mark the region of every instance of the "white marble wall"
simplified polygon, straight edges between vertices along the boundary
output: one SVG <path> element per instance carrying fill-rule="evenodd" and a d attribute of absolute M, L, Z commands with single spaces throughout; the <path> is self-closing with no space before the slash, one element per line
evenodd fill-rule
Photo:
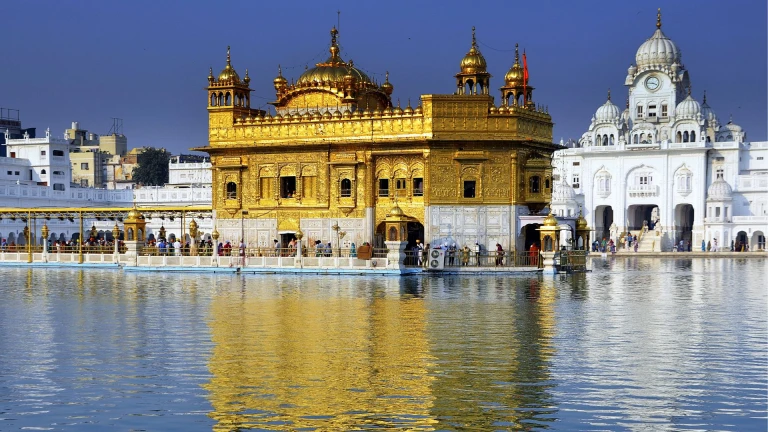
<path fill-rule="evenodd" d="M 428 225 L 425 229 L 425 242 L 435 245 L 455 243 L 459 247 L 466 245 L 472 247 L 477 242 L 486 250 L 495 249 L 495 244 L 499 242 L 506 251 L 514 247 L 516 226 L 514 206 L 504 205 L 495 206 L 487 205 L 485 206 L 429 206 L 425 208 L 425 214 Z"/>

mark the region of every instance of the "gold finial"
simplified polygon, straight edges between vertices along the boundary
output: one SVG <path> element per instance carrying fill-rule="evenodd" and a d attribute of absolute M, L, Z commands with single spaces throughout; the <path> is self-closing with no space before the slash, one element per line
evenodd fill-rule
<path fill-rule="evenodd" d="M 230 66 L 231 57 L 230 56 L 230 47 L 228 44 L 227 49 L 227 65 Z"/>
<path fill-rule="evenodd" d="M 519 63 L 519 45 L 517 42 L 515 45 L 515 62 L 516 64 Z"/>
<path fill-rule="evenodd" d="M 386 71 L 385 76 L 385 82 L 388 82 L 389 73 L 390 72 Z"/>
<path fill-rule="evenodd" d="M 611 99 L 611 91 L 609 87 L 608 89 L 607 96 L 607 100 L 610 101 Z"/>
<path fill-rule="evenodd" d="M 476 39 L 475 30 L 475 26 L 472 26 L 472 47 L 475 47 L 476 49 Z"/>
<path fill-rule="evenodd" d="M 281 65 L 279 63 L 278 68 L 278 76 L 281 77 L 282 75 Z"/>
<path fill-rule="evenodd" d="M 331 45 L 336 45 L 337 43 L 337 39 L 338 31 L 335 26 L 333 26 L 331 32 L 330 30 L 331 38 Z"/>
<path fill-rule="evenodd" d="M 209 73 L 208 80 L 211 81 L 215 78 L 214 77 L 212 71 L 212 67 L 209 67 Z"/>
<path fill-rule="evenodd" d="M 661 29 L 662 24 L 661 21 L 661 10 L 662 9 L 658 8 L 657 15 L 657 24 L 656 22 L 657 29 Z"/>

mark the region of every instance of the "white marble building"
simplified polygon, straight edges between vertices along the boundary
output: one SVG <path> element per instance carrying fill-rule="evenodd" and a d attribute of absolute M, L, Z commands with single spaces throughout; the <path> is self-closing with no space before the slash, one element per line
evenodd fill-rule
<path fill-rule="evenodd" d="M 179 180 L 177 184 L 160 187 L 147 187 L 136 189 L 108 189 L 71 187 L 72 174 L 69 156 L 70 140 L 52 137 L 48 129 L 45 137 L 37 138 L 24 137 L 19 139 L 6 138 L 7 157 L 0 157 L 0 208 L 59 208 L 130 207 L 136 205 L 140 208 L 211 206 L 210 163 L 181 163 L 173 159 L 169 162 L 169 171 Z M 49 226 L 51 240 L 70 240 L 79 230 L 79 220 L 51 220 L 44 222 Z M 5 218 L 0 221 L 0 237 L 9 243 L 24 244 L 22 232 L 26 224 L 21 218 L 11 219 Z M 147 234 L 156 234 L 163 227 L 168 235 L 173 234 L 180 236 L 183 231 L 188 232 L 188 227 L 182 228 L 180 218 L 175 220 L 154 218 L 147 223 Z M 115 221 L 103 220 L 86 220 L 86 230 L 94 226 L 100 233 L 110 233 Z M 208 236 L 212 232 L 214 224 L 213 217 L 195 219 L 201 232 Z M 30 228 L 39 233 L 43 221 L 33 221 Z"/>
<path fill-rule="evenodd" d="M 606 102 L 598 108 L 588 129 L 574 147 L 556 152 L 553 163 L 556 172 L 551 210 L 564 219 L 576 217 L 581 210 L 594 231 L 593 238 L 612 238 L 617 242 L 624 232 L 638 233 L 645 224 L 654 232 L 654 249 L 670 250 L 681 240 L 692 243 L 692 250 L 701 250 L 702 242 L 713 244 L 716 238 L 721 249 L 748 244 L 750 250 L 765 249 L 765 236 L 768 231 L 768 142 L 748 142 L 746 132 L 732 121 L 721 122 L 704 95 L 701 103 L 692 97 L 689 72 L 682 66 L 680 49 L 661 31 L 661 18 L 659 14 L 656 32 L 637 49 L 634 64 L 629 67 L 625 82 L 629 93 L 623 112 L 611 100 L 610 90 Z"/>

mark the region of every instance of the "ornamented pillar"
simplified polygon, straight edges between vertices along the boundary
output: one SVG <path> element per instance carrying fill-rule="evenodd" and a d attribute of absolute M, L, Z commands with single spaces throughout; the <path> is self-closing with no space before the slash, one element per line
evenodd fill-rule
<path fill-rule="evenodd" d="M 303 268 L 303 256 L 302 243 L 303 233 L 301 230 L 300 225 L 298 229 L 294 235 L 296 239 L 296 252 L 294 258 L 294 268 Z"/>
<path fill-rule="evenodd" d="M 120 230 L 118 224 L 116 223 L 113 228 L 112 230 L 114 247 L 113 254 L 113 261 L 115 264 L 119 264 L 119 238 Z"/>
<path fill-rule="evenodd" d="M 190 256 L 197 256 L 199 252 L 198 249 L 197 237 L 199 233 L 198 230 L 198 225 L 194 219 L 192 219 L 189 224 L 189 233 L 191 238 L 190 247 Z"/>
<path fill-rule="evenodd" d="M 214 267 L 218 267 L 219 263 L 218 250 L 218 240 L 220 235 L 215 226 L 214 225 L 214 229 L 211 235 L 213 241 L 211 265 Z"/>
<path fill-rule="evenodd" d="M 49 251 L 48 246 L 48 240 L 49 230 L 46 223 L 45 225 L 45 222 L 41 230 L 43 246 L 43 260 L 44 262 L 48 262 L 48 255 Z"/>
<path fill-rule="evenodd" d="M 557 248 L 559 234 L 559 230 L 557 225 L 557 221 L 553 214 L 550 212 L 544 220 L 543 224 L 540 228 L 541 250 L 543 269 L 544 274 L 553 274 L 557 272 L 554 266 L 554 259 Z"/>

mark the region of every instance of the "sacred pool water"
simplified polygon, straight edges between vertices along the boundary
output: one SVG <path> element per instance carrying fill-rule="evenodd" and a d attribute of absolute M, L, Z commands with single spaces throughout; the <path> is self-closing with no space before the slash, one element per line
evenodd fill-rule
<path fill-rule="evenodd" d="M 571 276 L 399 277 L 167 274 L 93 270 L 0 268 L 0 430 L 235 430 L 242 428 L 281 430 L 419 429 L 424 430 L 732 430 L 765 430 L 768 356 L 767 259 L 626 259 L 596 261 L 592 273 Z"/>

